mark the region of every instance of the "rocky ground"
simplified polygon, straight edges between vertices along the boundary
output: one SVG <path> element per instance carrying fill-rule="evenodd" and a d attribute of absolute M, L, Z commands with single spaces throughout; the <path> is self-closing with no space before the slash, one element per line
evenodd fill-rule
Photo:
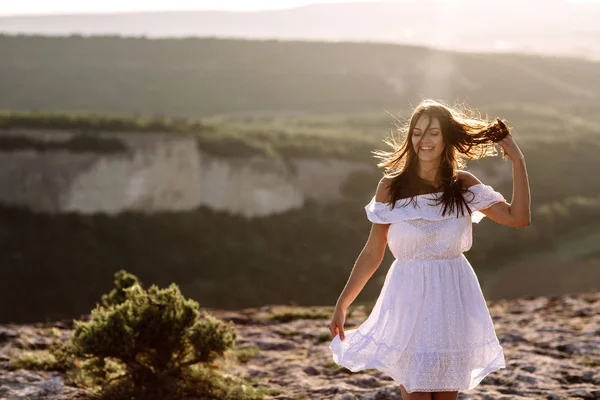
<path fill-rule="evenodd" d="M 477 388 L 459 393 L 459 399 L 600 399 L 600 292 L 550 297 L 524 298 L 512 300 L 489 301 L 488 306 L 505 353 L 507 367 L 488 375 Z M 398 385 L 383 373 L 373 370 L 352 373 L 334 364 L 328 347 L 330 339 L 327 327 L 331 308 L 286 308 L 271 306 L 233 311 L 210 310 L 215 316 L 235 322 L 238 333 L 237 346 L 249 355 L 243 362 L 227 362 L 228 373 L 246 378 L 258 385 L 276 389 L 266 398 L 281 399 L 384 400 L 401 398 Z M 9 369 L 10 360 L 25 349 L 42 349 L 53 341 L 66 339 L 70 333 L 69 321 L 45 324 L 26 325 L 0 325 L 0 399 L 86 399 L 84 390 L 64 386 L 62 373 Z M 355 307 L 347 320 L 346 329 L 359 325 L 366 317 L 368 309 Z"/>

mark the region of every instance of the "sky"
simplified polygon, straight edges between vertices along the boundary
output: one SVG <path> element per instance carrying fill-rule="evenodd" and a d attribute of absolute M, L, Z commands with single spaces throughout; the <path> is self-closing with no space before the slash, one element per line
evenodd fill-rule
<path fill-rule="evenodd" d="M 60 14 L 71 13 L 120 12 L 143 11 L 193 10 L 256 11 L 274 9 L 292 8 L 315 3 L 337 3 L 352 2 L 357 0 L 226 0 L 147 0 L 141 1 L 137 0 L 108 0 L 89 2 L 78 0 L 22 0 L 18 1 L 0 1 L 0 15 Z M 362 2 L 375 2 L 380 0 L 358 0 Z"/>
<path fill-rule="evenodd" d="M 381 0 L 167 0 L 115 0 L 93 1 L 69 0 L 21 0 L 19 1 L 1 1 L 0 6 L 0 16 L 17 15 L 62 14 L 130 12 L 135 11 L 167 11 L 192 10 L 252 11 L 271 10 L 297 7 L 309 4 L 324 3 L 376 2 Z M 573 2 L 600 2 L 600 0 L 566 0 Z M 445 0 L 449 2 L 458 0 Z"/>
<path fill-rule="evenodd" d="M 290 8 L 317 3 L 337 3 L 358 1 L 363 2 L 375 2 L 380 0 L 143 0 L 114 0 L 92 1 L 70 0 L 21 0 L 17 1 L 0 1 L 0 16 L 12 15 L 53 14 L 123 12 L 141 11 L 214 10 L 241 11 L 253 11 Z M 600 0 L 566 0 L 573 2 L 600 2 Z M 445 0 L 451 2 L 456 0 Z"/>

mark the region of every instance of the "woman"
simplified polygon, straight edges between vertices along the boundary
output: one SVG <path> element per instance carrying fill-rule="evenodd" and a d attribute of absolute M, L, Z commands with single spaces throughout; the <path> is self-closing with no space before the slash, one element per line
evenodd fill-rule
<path fill-rule="evenodd" d="M 386 373 L 399 383 L 403 399 L 457 399 L 458 391 L 473 389 L 489 373 L 505 367 L 503 350 L 500 344 L 475 272 L 463 253 L 472 246 L 472 222 L 478 222 L 485 216 L 498 223 L 518 228 L 530 225 L 530 192 L 524 157 L 505 124 L 499 118 L 492 122 L 476 118 L 431 100 L 426 100 L 416 107 L 405 130 L 406 138 L 402 144 L 393 139 L 384 141 L 394 147 L 391 152 L 374 151 L 386 173 L 378 185 L 375 196 L 365 208 L 368 219 L 373 223 L 366 243 L 337 302 L 329 327 L 332 339 L 330 346 L 335 363 L 354 371 L 375 368 Z M 511 204 L 507 203 L 502 195 L 470 173 L 462 170 L 467 159 L 474 159 L 497 154 L 494 143 L 498 143 L 512 163 L 513 193 Z M 396 258 L 388 271 L 380 294 L 368 318 L 356 329 L 344 331 L 346 311 L 379 266 L 384 256 L 386 243 Z"/>

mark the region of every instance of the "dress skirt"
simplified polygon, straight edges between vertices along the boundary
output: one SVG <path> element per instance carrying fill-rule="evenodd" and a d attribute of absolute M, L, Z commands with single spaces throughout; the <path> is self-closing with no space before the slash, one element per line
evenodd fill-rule
<path fill-rule="evenodd" d="M 493 323 L 476 274 L 465 256 L 461 255 L 455 258 L 441 258 L 404 261 L 394 260 L 387 273 L 382 289 L 368 318 L 356 328 L 346 330 L 343 342 L 337 334 L 329 345 L 335 362 L 353 372 L 374 368 L 385 373 L 409 392 L 424 391 L 428 392 L 469 390 L 478 385 L 487 374 L 506 366 L 503 351 L 496 335 Z"/>

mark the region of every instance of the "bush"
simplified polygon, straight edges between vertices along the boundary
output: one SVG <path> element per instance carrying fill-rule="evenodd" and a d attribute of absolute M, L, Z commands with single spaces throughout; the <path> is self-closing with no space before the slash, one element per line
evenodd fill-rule
<path fill-rule="evenodd" d="M 17 356 L 11 359 L 8 368 L 12 370 L 20 369 L 35 370 L 56 370 L 57 360 L 51 352 L 47 350 L 35 350 L 31 351 L 24 351 Z"/>
<path fill-rule="evenodd" d="M 82 360 L 79 370 L 69 372 L 70 381 L 80 386 L 89 386 L 100 388 L 98 393 L 104 400 L 125 396 L 132 399 L 175 399 L 190 395 L 203 396 L 211 398 L 217 393 L 223 398 L 236 399 L 261 398 L 250 390 L 228 387 L 226 378 L 216 378 L 212 363 L 235 344 L 236 332 L 232 322 L 225 323 L 205 311 L 200 315 L 198 302 L 183 297 L 177 285 L 171 284 L 167 289 L 159 289 L 155 284 L 146 290 L 142 288 L 136 276 L 121 270 L 115 274 L 115 288 L 108 294 L 102 296 L 102 301 L 92 311 L 90 321 L 74 320 L 74 330 L 71 338 L 73 355 Z M 239 383 L 231 381 L 232 386 L 238 387 Z"/>
<path fill-rule="evenodd" d="M 86 134 L 79 133 L 67 140 L 59 141 L 52 140 L 50 141 L 25 135 L 3 136 L 0 142 L 0 151 L 5 152 L 16 151 L 33 150 L 39 152 L 59 151 L 64 150 L 75 153 L 80 153 L 89 152 L 99 154 L 108 154 L 123 153 L 127 152 L 127 146 L 119 138 L 101 137 L 100 135 Z"/>

